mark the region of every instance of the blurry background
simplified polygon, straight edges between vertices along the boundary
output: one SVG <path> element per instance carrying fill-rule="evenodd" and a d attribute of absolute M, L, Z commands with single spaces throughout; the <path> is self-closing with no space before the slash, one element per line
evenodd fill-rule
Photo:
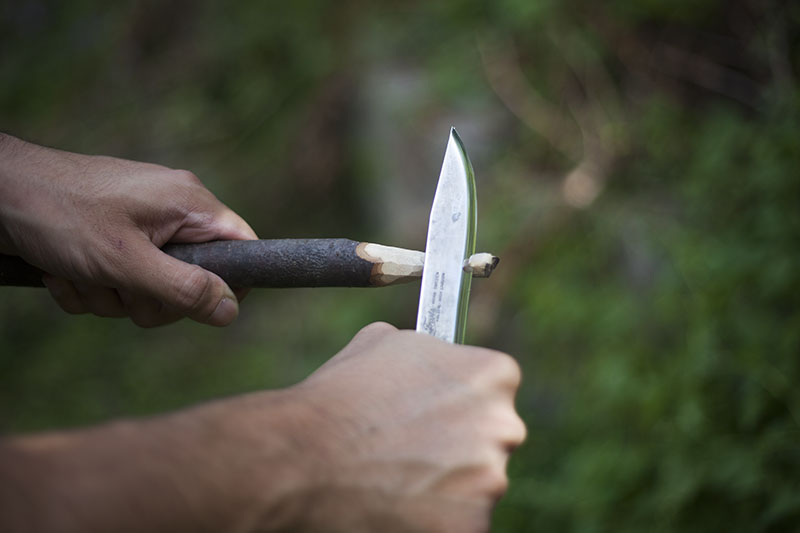
<path fill-rule="evenodd" d="M 478 179 L 478 248 L 503 258 L 493 278 L 474 281 L 467 341 L 512 352 L 524 367 L 524 383 L 517 403 L 531 434 L 510 464 L 511 488 L 495 514 L 495 531 L 782 531 L 800 527 L 800 97 L 800 4 L 786 1 L 658 0 L 496 0 L 492 2 L 278 2 L 146 1 L 127 7 L 97 0 L 3 2 L 0 6 L 0 129 L 39 143 L 79 152 L 105 154 L 193 170 L 217 196 L 248 220 L 261 237 L 343 237 L 421 249 L 449 125 L 455 125 L 469 150 Z M 119 417 L 157 413 L 223 395 L 292 384 L 306 376 L 370 321 L 384 320 L 405 328 L 414 327 L 418 285 L 382 289 L 253 290 L 234 326 L 221 330 L 185 323 L 147 331 L 122 321 L 65 315 L 42 290 L 0 288 L 0 428 L 6 432 L 72 427 Z"/>

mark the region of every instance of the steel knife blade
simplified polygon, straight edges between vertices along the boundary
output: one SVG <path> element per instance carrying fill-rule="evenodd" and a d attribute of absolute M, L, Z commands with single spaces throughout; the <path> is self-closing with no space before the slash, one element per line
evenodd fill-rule
<path fill-rule="evenodd" d="M 425 260 L 421 286 L 416 330 L 436 337 L 448 342 L 463 343 L 472 274 L 463 271 L 464 260 L 474 253 L 477 218 L 477 211 L 474 172 L 462 142 L 455 129 L 451 128 L 430 215 L 425 252 Z"/>

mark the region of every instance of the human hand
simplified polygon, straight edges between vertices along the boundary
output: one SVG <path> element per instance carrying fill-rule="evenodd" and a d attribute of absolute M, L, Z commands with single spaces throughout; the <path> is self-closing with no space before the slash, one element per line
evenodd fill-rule
<path fill-rule="evenodd" d="M 263 522 L 255 528 L 342 532 L 374 531 L 479 532 L 489 531 L 491 510 L 507 488 L 506 463 L 510 452 L 525 439 L 525 427 L 512 405 L 520 378 L 518 364 L 508 355 L 482 348 L 452 345 L 417 332 L 399 331 L 386 324 L 373 324 L 363 329 L 352 342 L 305 381 L 285 391 L 287 405 L 295 420 L 289 442 L 300 452 L 293 462 L 302 475 L 293 477 L 292 496 L 263 515 Z M 228 412 L 224 433 L 234 442 L 252 442 L 266 431 L 257 421 L 263 412 L 258 394 L 224 405 Z M 252 464 L 251 472 L 258 478 L 258 465 L 266 461 L 248 461 L 245 451 L 259 446 L 236 448 L 237 460 Z M 264 486 L 252 490 L 262 494 Z"/>
<path fill-rule="evenodd" d="M 323 487 L 302 519 L 309 530 L 362 531 L 374 530 L 377 522 L 383 531 L 489 531 L 491 509 L 507 489 L 506 464 L 510 452 L 525 439 L 525 427 L 514 408 L 514 399 L 520 380 L 519 366 L 510 356 L 486 349 L 448 344 L 427 335 L 409 331 L 399 331 L 386 324 L 373 324 L 362 330 L 351 343 L 298 387 L 298 391 L 315 404 L 317 426 L 323 435 L 327 465 L 321 465 Z"/>
<path fill-rule="evenodd" d="M 40 434 L 0 441 L 0 528 L 4 531 L 270 531 L 381 532 L 408 531 L 473 533 L 489 531 L 492 507 L 507 489 L 506 464 L 510 452 L 525 439 L 525 427 L 512 406 L 520 377 L 518 366 L 508 355 L 481 348 L 452 345 L 426 335 L 374 323 L 360 331 L 345 348 L 302 383 L 282 390 L 256 392 L 149 419 L 123 421 L 83 430 Z"/>
<path fill-rule="evenodd" d="M 216 275 L 197 266 L 184 263 L 161 252 L 159 248 L 168 242 L 202 242 L 221 239 L 256 239 L 256 235 L 246 222 L 216 199 L 193 174 L 187 171 L 108 157 L 80 155 L 37 146 L 0 133 L 0 252 L 19 256 L 48 273 L 43 280 L 55 300 L 65 311 L 111 317 L 129 317 L 139 326 L 150 327 L 171 322 L 186 316 L 196 321 L 218 326 L 228 325 L 238 315 L 238 301 L 245 291 L 238 291 L 238 296 Z"/>

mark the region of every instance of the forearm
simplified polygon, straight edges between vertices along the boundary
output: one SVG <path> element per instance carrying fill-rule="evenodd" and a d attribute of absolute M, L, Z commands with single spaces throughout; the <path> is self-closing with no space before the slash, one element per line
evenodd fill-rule
<path fill-rule="evenodd" d="M 0 530 L 5 531 L 246 531 L 274 520 L 288 520 L 292 512 L 290 502 L 301 479 L 294 456 L 296 445 L 288 437 L 291 424 L 282 409 L 281 392 L 274 392 L 271 403 L 275 408 L 266 409 L 257 439 L 250 439 L 230 414 L 230 408 L 220 409 L 214 404 L 150 420 L 120 422 L 87 430 L 14 438 L 0 445 Z M 263 517 L 264 508 L 274 510 L 274 517 Z M 269 472 L 270 479 L 263 479 L 263 472 Z M 259 461 L 258 469 L 253 468 L 252 461 Z"/>

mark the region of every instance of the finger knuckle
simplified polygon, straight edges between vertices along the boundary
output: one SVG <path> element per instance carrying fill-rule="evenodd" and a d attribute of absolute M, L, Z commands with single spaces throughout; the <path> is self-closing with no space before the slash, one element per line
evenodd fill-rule
<path fill-rule="evenodd" d="M 378 343 L 383 343 L 388 337 L 388 336 L 397 331 L 392 325 L 384 322 L 375 322 L 363 327 L 352 339 L 351 344 L 361 345 L 361 343 L 367 343 L 371 344 Z"/>
<path fill-rule="evenodd" d="M 136 325 L 141 328 L 148 329 L 154 328 L 161 325 L 159 321 L 153 317 L 149 315 L 140 313 L 135 313 L 130 315 L 131 321 Z"/>
<path fill-rule="evenodd" d="M 365 326 L 359 331 L 357 335 L 385 335 L 397 330 L 395 327 L 385 322 L 380 321 L 369 324 Z"/>
<path fill-rule="evenodd" d="M 125 315 L 118 310 L 111 308 L 107 306 L 102 305 L 92 308 L 91 311 L 94 315 L 105 318 L 119 318 Z"/>
<path fill-rule="evenodd" d="M 500 498 L 507 492 L 509 485 L 509 480 L 504 468 L 496 467 L 487 468 L 484 473 L 484 486 L 487 493 L 494 498 Z"/>
<path fill-rule="evenodd" d="M 500 352 L 492 352 L 493 355 L 489 364 L 491 374 L 499 385 L 505 386 L 516 392 L 521 382 L 521 369 L 519 364 L 516 359 L 507 354 Z"/>
<path fill-rule="evenodd" d="M 172 177 L 176 182 L 197 185 L 202 184 L 201 180 L 192 172 L 188 170 L 183 169 L 171 170 Z"/>
<path fill-rule="evenodd" d="M 514 446 L 518 446 L 522 444 L 527 438 L 527 428 L 525 423 L 519 415 L 515 413 L 514 420 L 512 423 L 511 434 L 511 444 Z"/>
<path fill-rule="evenodd" d="M 122 316 L 124 312 L 120 303 L 111 289 L 100 287 L 83 287 L 76 285 L 83 301 L 90 312 L 100 317 L 113 318 Z"/>
<path fill-rule="evenodd" d="M 506 353 L 490 349 L 474 347 L 462 347 L 471 349 L 473 355 L 470 359 L 471 363 L 472 371 L 483 377 L 487 383 L 494 385 L 501 385 L 505 384 L 514 386 L 518 385 L 521 377 L 521 373 L 519 365 L 515 359 Z"/>
<path fill-rule="evenodd" d="M 52 297 L 60 308 L 67 313 L 73 315 L 84 314 L 89 311 L 86 306 L 75 291 L 69 291 L 68 282 L 64 281 L 51 281 L 48 287 Z"/>
<path fill-rule="evenodd" d="M 490 432 L 491 439 L 503 449 L 508 452 L 516 448 L 523 443 L 527 435 L 527 429 L 525 423 L 516 411 L 512 403 L 506 400 L 502 400 L 496 399 L 494 405 L 486 411 L 484 427 Z"/>
<path fill-rule="evenodd" d="M 211 303 L 210 295 L 213 290 L 213 284 L 211 278 L 206 271 L 199 267 L 190 270 L 176 285 L 177 288 L 173 304 L 183 311 L 191 315 L 200 313 L 207 310 L 209 315 L 215 309 L 203 309 Z"/>
<path fill-rule="evenodd" d="M 76 315 L 87 314 L 88 311 L 84 305 L 80 302 L 71 300 L 69 301 L 59 301 L 58 304 L 65 312 L 72 315 Z"/>
<path fill-rule="evenodd" d="M 153 328 L 165 324 L 163 313 L 163 304 L 144 295 L 140 294 L 134 294 L 127 291 L 118 291 L 123 308 L 124 316 L 126 316 L 136 325 L 142 328 Z"/>

